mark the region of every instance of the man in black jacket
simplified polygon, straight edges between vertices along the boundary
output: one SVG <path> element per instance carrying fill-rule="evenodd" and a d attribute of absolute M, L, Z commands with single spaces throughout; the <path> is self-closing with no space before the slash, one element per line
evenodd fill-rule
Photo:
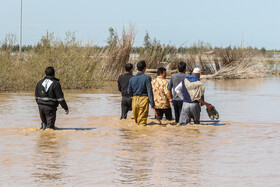
<path fill-rule="evenodd" d="M 44 131 L 47 128 L 55 129 L 56 112 L 57 110 L 58 105 L 60 104 L 65 111 L 66 114 L 70 113 L 69 112 L 67 104 L 64 98 L 64 94 L 63 94 L 61 86 L 59 82 L 59 79 L 55 78 L 55 71 L 53 67 L 47 67 L 45 71 L 46 77 L 38 82 L 36 86 L 35 94 L 35 98 L 38 105 L 41 121 L 41 127 Z"/>
<path fill-rule="evenodd" d="M 127 73 L 123 75 L 119 76 L 118 81 L 118 88 L 119 90 L 122 94 L 121 111 L 121 118 L 119 119 L 125 119 L 127 118 L 127 114 L 130 109 L 131 109 L 132 99 L 132 95 L 127 93 L 127 90 L 130 78 L 134 76 L 132 75 L 133 69 L 133 65 L 130 63 L 129 63 L 125 65 L 125 69 Z"/>

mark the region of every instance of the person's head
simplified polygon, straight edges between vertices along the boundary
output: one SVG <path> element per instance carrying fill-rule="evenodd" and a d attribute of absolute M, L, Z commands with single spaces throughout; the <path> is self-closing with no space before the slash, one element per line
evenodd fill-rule
<path fill-rule="evenodd" d="M 179 62 L 177 68 L 178 66 L 178 71 L 182 73 L 185 73 L 186 71 L 186 63 L 184 62 Z"/>
<path fill-rule="evenodd" d="M 128 72 L 132 73 L 133 71 L 133 65 L 130 63 L 129 63 L 125 65 L 125 69 L 127 73 Z"/>
<path fill-rule="evenodd" d="M 53 67 L 51 66 L 50 66 L 46 68 L 45 71 L 46 76 L 54 76 L 55 75 L 55 71 Z"/>
<path fill-rule="evenodd" d="M 146 68 L 146 62 L 143 60 L 137 63 L 137 70 L 143 72 L 145 72 Z"/>
<path fill-rule="evenodd" d="M 193 72 L 192 73 L 192 74 L 197 76 L 200 77 L 201 73 L 201 72 L 200 68 L 194 68 Z"/>
<path fill-rule="evenodd" d="M 164 67 L 160 67 L 159 69 L 158 67 L 157 74 L 159 76 L 163 76 L 165 79 L 166 75 L 166 69 Z"/>

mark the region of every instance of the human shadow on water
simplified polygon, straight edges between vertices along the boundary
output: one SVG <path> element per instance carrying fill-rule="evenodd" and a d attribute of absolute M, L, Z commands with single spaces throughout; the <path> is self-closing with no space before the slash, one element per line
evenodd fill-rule
<path fill-rule="evenodd" d="M 145 124 L 148 126 L 151 126 L 156 125 L 165 127 L 165 126 L 169 125 L 173 125 L 174 126 L 178 124 L 174 121 L 169 121 L 161 120 L 162 124 L 161 126 L 160 123 L 157 121 L 153 121 L 149 123 Z"/>
<path fill-rule="evenodd" d="M 97 128 L 57 128 L 54 130 L 70 130 L 83 131 L 88 131 L 96 129 Z"/>
<path fill-rule="evenodd" d="M 146 126 L 150 126 L 157 125 L 161 126 L 159 123 L 160 122 L 149 122 L 151 123 L 147 123 Z M 161 125 L 163 126 L 165 125 Z"/>
<path fill-rule="evenodd" d="M 200 125 L 215 126 L 223 126 L 228 124 L 225 123 L 220 123 L 219 124 L 220 120 L 201 120 L 200 123 Z M 193 121 L 190 122 L 195 123 Z"/>

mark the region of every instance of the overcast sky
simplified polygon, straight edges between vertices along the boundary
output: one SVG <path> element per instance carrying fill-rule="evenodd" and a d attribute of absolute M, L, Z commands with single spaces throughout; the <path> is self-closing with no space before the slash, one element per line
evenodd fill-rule
<path fill-rule="evenodd" d="M 72 0 L 23 0 L 23 44 L 36 44 L 47 31 L 54 32 L 57 37 L 64 38 L 66 31 L 70 31 L 75 32 L 78 39 L 84 42 L 91 41 L 98 45 L 104 45 L 109 34 L 108 28 L 113 27 L 121 34 L 123 26 L 127 27 L 130 23 L 134 24 L 137 33 L 134 45 L 139 46 L 143 44 L 143 39 L 146 31 L 150 34 L 151 38 L 155 37 L 163 43 L 176 45 L 177 47 L 181 45 L 188 46 L 195 42 L 200 41 L 208 42 L 214 46 L 241 46 L 242 40 L 245 46 L 249 45 L 260 48 L 265 47 L 268 49 L 280 49 L 280 0 L 181 0 Z M 0 0 L 0 41 L 4 39 L 5 35 L 11 33 L 16 34 L 19 39 L 20 0 Z"/>

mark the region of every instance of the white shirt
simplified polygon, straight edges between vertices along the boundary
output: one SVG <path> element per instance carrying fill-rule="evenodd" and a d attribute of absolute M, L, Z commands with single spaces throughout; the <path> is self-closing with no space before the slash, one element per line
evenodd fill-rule
<path fill-rule="evenodd" d="M 182 87 L 182 83 L 181 81 L 175 89 L 176 94 L 183 100 L 183 93 L 182 89 L 183 85 Z"/>
<path fill-rule="evenodd" d="M 183 94 L 183 86 L 181 81 L 180 83 L 175 89 L 176 94 L 183 100 L 184 99 Z"/>

